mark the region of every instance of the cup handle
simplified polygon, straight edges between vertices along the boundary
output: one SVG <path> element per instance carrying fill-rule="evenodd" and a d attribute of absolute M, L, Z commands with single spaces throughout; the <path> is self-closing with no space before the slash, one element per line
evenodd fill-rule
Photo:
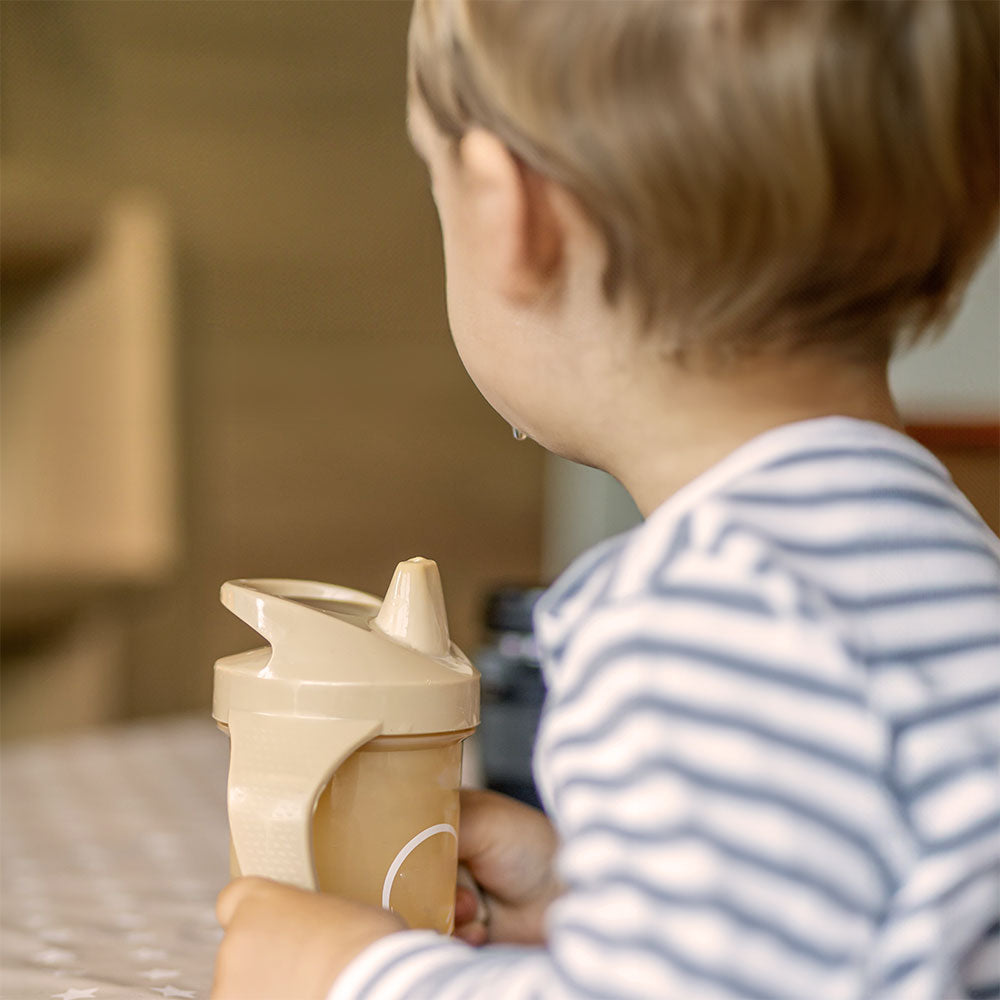
<path fill-rule="evenodd" d="M 228 787 L 228 809 L 231 834 L 241 874 L 266 877 L 304 889 L 317 889 L 311 846 L 312 817 L 318 797 L 336 769 L 355 750 L 378 733 L 381 727 L 378 721 L 275 715 L 230 709 L 228 721 L 231 742 Z"/>

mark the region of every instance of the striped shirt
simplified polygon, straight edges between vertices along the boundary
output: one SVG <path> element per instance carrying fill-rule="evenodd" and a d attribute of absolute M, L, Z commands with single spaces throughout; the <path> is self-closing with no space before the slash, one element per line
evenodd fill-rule
<path fill-rule="evenodd" d="M 558 869 L 568 891 L 549 908 L 547 948 L 471 947 L 420 930 L 392 935 L 367 948 L 343 973 L 329 1000 L 600 998 L 635 1000 L 931 1000 L 1000 997 L 1000 545 L 934 457 L 911 440 L 883 426 L 841 417 L 783 426 L 757 437 L 668 500 L 641 525 L 586 554 L 546 593 L 535 618 L 549 693 L 535 751 L 536 774 L 546 807 L 562 838 Z"/>

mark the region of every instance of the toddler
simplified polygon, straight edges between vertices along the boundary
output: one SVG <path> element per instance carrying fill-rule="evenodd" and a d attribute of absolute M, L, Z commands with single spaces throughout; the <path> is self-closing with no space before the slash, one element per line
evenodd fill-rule
<path fill-rule="evenodd" d="M 213 995 L 220 1000 L 614 998 L 624 1000 L 941 1000 L 999 997 L 1000 791 L 1000 545 L 933 456 L 904 435 L 886 383 L 889 356 L 946 320 L 995 232 L 998 208 L 998 5 L 992 0 L 417 0 L 411 25 L 409 123 L 414 145 L 428 166 L 443 233 L 450 326 L 464 365 L 488 401 L 515 428 L 555 453 L 605 470 L 625 484 L 646 520 L 580 558 L 547 593 L 535 616 L 548 693 L 534 758 L 546 815 L 484 791 L 465 794 L 458 851 L 482 893 L 458 892 L 456 941 L 404 928 L 393 914 L 251 878 L 234 882 L 218 899 L 224 928 Z"/>

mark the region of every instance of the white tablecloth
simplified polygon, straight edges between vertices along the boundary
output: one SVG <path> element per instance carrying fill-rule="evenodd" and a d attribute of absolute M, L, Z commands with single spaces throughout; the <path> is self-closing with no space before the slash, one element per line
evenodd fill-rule
<path fill-rule="evenodd" d="M 221 935 L 214 918 L 214 899 L 228 878 L 228 838 L 225 803 L 228 742 L 208 717 L 152 722 L 4 748 L 0 756 L 0 874 L 0 999 L 5 1000 L 145 1000 L 151 998 L 206 1000 L 210 989 L 215 950 Z"/>

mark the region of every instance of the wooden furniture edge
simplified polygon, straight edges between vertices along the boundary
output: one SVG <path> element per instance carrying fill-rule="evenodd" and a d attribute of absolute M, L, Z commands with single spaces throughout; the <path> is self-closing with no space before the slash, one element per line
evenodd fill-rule
<path fill-rule="evenodd" d="M 1000 450 L 1000 422 L 984 422 L 966 423 L 956 422 L 925 422 L 907 423 L 906 428 L 907 433 L 924 446 L 932 450 L 936 448 L 981 449 Z"/>

